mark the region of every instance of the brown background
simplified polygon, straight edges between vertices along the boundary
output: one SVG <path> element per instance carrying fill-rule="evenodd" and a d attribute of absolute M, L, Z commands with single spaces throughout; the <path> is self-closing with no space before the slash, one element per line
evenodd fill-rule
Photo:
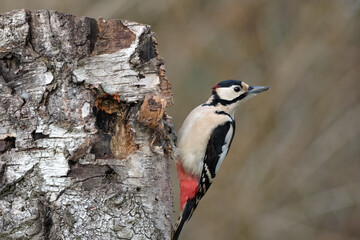
<path fill-rule="evenodd" d="M 131 0 L 105 0 L 101 1 L 81 0 L 45 0 L 41 1 L 15 0 L 1 0 L 0 13 L 22 8 L 37 9 L 51 9 L 83 16 L 127 19 L 152 25 L 152 29 L 157 33 L 160 54 L 166 61 L 167 75 L 173 87 L 176 104 L 168 110 L 178 130 L 190 110 L 206 100 L 210 93 L 210 88 L 223 79 L 238 79 L 254 85 L 269 85 L 271 90 L 247 102 L 236 113 L 237 129 L 232 148 L 211 189 L 201 203 L 190 222 L 184 228 L 181 239 L 256 239 L 273 240 L 285 239 L 348 240 L 360 238 L 360 40 L 360 2 L 353 0 L 320 0 L 316 1 L 258 0 L 198 0 L 155 0 L 151 1 Z M 178 208 L 177 182 L 175 182 L 175 208 Z"/>

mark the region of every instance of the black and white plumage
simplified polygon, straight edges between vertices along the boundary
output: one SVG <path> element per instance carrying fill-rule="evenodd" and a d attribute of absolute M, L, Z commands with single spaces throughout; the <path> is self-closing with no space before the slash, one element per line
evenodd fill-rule
<path fill-rule="evenodd" d="M 219 170 L 221 165 L 229 150 L 234 136 L 235 130 L 234 112 L 241 102 L 261 92 L 268 90 L 268 87 L 250 86 L 242 81 L 232 80 L 227 80 L 219 83 L 213 87 L 212 95 L 207 102 L 192 110 L 185 120 L 179 132 L 179 138 L 178 145 L 180 156 L 177 161 L 177 167 L 181 194 L 180 199 L 182 212 L 178 222 L 175 226 L 174 231 L 173 240 L 177 239 L 183 226 L 184 222 L 190 219 L 201 198 L 205 195 Z"/>

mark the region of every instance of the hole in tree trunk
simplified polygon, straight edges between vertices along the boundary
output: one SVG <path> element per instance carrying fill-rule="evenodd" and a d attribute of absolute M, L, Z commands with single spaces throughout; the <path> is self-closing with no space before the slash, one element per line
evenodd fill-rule
<path fill-rule="evenodd" d="M 50 135 L 46 135 L 42 133 L 37 133 L 36 134 L 35 129 L 31 134 L 34 141 L 39 140 L 37 139 L 42 139 L 50 137 L 48 136 Z"/>
<path fill-rule="evenodd" d="M 16 138 L 14 137 L 6 137 L 5 139 L 1 139 L 0 142 L 0 154 L 4 153 L 4 152 L 8 151 L 13 148 L 15 148 L 15 142 Z"/>

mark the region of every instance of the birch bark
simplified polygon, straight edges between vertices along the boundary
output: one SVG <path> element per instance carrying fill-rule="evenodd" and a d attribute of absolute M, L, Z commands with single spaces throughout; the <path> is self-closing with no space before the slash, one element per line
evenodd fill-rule
<path fill-rule="evenodd" d="M 174 136 L 170 122 L 164 109 L 172 104 L 171 86 L 166 78 L 163 58 L 158 55 L 156 40 L 149 26 L 127 21 L 98 19 L 79 17 L 53 11 L 42 10 L 38 11 L 20 10 L 0 15 L 0 239 L 169 239 L 171 231 L 172 200 L 169 170 L 169 162 Z"/>

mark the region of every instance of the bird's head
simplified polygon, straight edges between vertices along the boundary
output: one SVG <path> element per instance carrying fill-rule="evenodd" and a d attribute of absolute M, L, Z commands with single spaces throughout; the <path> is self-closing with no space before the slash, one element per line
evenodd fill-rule
<path fill-rule="evenodd" d="M 219 83 L 212 88 L 212 97 L 208 100 L 210 100 L 210 104 L 215 105 L 215 106 L 219 104 L 232 110 L 233 109 L 246 99 L 248 99 L 257 94 L 269 89 L 269 87 L 263 86 L 251 86 L 242 81 L 234 80 L 226 80 Z"/>

